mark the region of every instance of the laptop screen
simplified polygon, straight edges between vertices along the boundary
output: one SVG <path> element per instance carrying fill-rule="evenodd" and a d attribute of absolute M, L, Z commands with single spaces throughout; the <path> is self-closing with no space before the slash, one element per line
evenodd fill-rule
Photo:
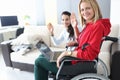
<path fill-rule="evenodd" d="M 39 41 L 36 45 L 36 46 L 39 50 L 41 53 L 42 54 L 49 60 L 50 60 L 52 53 L 52 52 L 48 46 L 42 41 Z"/>

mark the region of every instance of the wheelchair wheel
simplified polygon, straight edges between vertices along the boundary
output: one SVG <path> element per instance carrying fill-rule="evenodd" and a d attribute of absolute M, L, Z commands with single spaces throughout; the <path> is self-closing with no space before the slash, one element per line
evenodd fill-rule
<path fill-rule="evenodd" d="M 86 74 L 81 74 L 72 78 L 71 80 L 111 80 L 107 78 L 107 77 L 93 73 L 84 73 Z"/>
<path fill-rule="evenodd" d="M 98 60 L 103 70 L 103 73 L 102 74 L 107 77 L 108 77 L 108 70 L 106 65 L 99 57 Z"/>

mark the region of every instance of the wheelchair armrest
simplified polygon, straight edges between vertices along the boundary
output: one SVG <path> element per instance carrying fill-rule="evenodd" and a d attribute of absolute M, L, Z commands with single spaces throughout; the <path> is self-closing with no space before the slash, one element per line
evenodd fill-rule
<path fill-rule="evenodd" d="M 60 61 L 60 63 L 64 61 L 70 61 L 77 60 L 77 61 L 81 60 L 81 59 L 74 57 L 68 56 L 64 56 Z"/>
<path fill-rule="evenodd" d="M 104 40 L 106 41 L 107 40 L 111 41 L 116 42 L 119 40 L 117 39 L 119 38 L 115 37 L 106 36 Z"/>

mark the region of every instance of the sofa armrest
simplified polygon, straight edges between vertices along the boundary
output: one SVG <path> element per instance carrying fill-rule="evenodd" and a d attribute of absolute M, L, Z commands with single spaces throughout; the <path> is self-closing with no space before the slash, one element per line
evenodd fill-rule
<path fill-rule="evenodd" d="M 1 42 L 1 46 L 0 44 L 2 53 L 6 66 L 12 67 L 12 61 L 11 63 L 10 53 L 14 51 L 11 50 L 11 45 L 10 44 L 12 40 L 7 41 Z"/>

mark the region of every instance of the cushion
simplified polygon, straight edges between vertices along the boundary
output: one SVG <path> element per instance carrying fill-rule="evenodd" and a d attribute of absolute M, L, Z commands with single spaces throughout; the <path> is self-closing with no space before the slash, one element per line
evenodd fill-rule
<path fill-rule="evenodd" d="M 18 52 L 22 54 L 23 55 L 35 48 L 36 48 L 36 45 L 40 39 L 41 39 L 39 34 L 26 34 L 24 33 L 22 34 L 15 39 L 11 42 L 12 47 L 11 48 L 14 52 Z"/>
<path fill-rule="evenodd" d="M 30 51 L 29 54 L 27 53 L 23 55 L 20 55 L 23 53 L 19 51 L 20 52 L 13 52 L 9 55 L 11 55 L 11 61 L 15 62 L 24 63 L 30 64 L 34 64 L 36 58 L 40 55 L 40 51 L 38 49 L 34 49 Z"/>
<path fill-rule="evenodd" d="M 118 37 L 120 35 L 119 30 L 119 24 L 112 24 L 111 28 L 111 32 L 110 32 L 109 36 Z"/>
<path fill-rule="evenodd" d="M 49 47 L 50 45 L 50 35 L 48 30 L 46 26 L 26 26 L 24 32 L 26 34 L 30 34 L 32 35 L 37 34 L 41 36 L 39 36 Z"/>
<path fill-rule="evenodd" d="M 32 44 L 34 47 L 38 41 L 42 39 L 41 38 L 39 34 L 26 34 L 24 33 L 22 34 L 16 38 L 17 39 L 12 40 L 11 45 L 17 45 L 28 44 Z"/>
<path fill-rule="evenodd" d="M 19 52 L 13 52 L 9 55 L 11 55 L 11 59 L 13 62 L 26 63 L 30 64 L 34 64 L 35 60 L 41 53 L 38 49 L 34 49 L 30 51 L 30 52 L 23 55 L 20 55 L 23 53 Z M 58 51 L 65 51 L 65 48 L 61 49 L 63 48 L 59 48 L 51 47 L 50 48 L 53 52 Z"/>
<path fill-rule="evenodd" d="M 105 64 L 108 70 L 108 75 L 110 75 L 110 53 L 108 52 L 100 52 L 99 57 Z M 98 73 L 103 73 L 104 72 L 101 64 L 98 64 Z"/>

